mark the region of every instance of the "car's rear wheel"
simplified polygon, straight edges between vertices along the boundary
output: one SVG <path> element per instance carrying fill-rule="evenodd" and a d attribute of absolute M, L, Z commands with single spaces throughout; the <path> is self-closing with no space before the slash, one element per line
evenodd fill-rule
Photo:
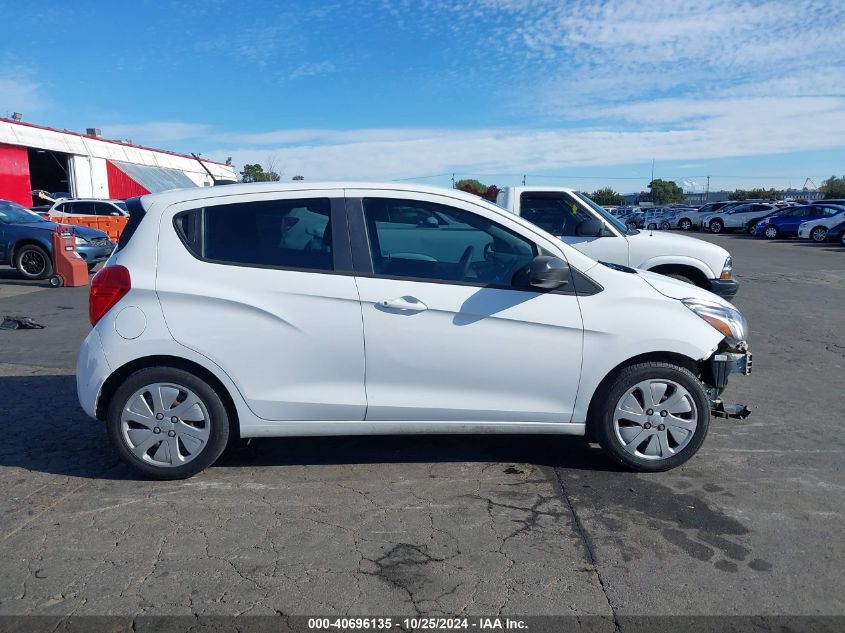
<path fill-rule="evenodd" d="M 724 228 L 724 225 L 722 221 L 717 219 L 711 221 L 709 225 L 709 229 L 711 232 L 716 234 L 721 233 Z"/>
<path fill-rule="evenodd" d="M 843 232 L 840 236 L 840 244 L 843 246 L 845 246 L 845 232 Z"/>
<path fill-rule="evenodd" d="M 764 233 L 765 237 L 769 239 L 776 239 L 779 234 L 777 227 L 770 225 L 765 228 Z"/>
<path fill-rule="evenodd" d="M 109 434 L 122 459 L 133 468 L 148 477 L 156 479 L 181 479 L 193 476 L 215 462 L 227 445 L 229 437 L 229 419 L 220 395 L 209 385 L 192 374 L 179 369 L 163 367 L 155 367 L 140 370 L 131 375 L 117 390 L 111 401 L 107 416 Z"/>
<path fill-rule="evenodd" d="M 757 225 L 756 221 L 748 224 L 747 229 L 748 234 L 752 236 L 756 234 Z"/>
<path fill-rule="evenodd" d="M 646 472 L 664 471 L 684 463 L 696 453 L 705 439 L 709 427 L 710 408 L 702 383 L 686 368 L 674 364 L 659 362 L 646 362 L 625 368 L 604 385 L 595 397 L 589 420 L 590 433 L 613 458 L 628 468 Z"/>
<path fill-rule="evenodd" d="M 15 255 L 14 262 L 15 267 L 20 274 L 27 279 L 34 280 L 38 280 L 47 278 L 51 276 L 53 272 L 52 262 L 50 257 L 46 250 L 37 245 L 31 244 L 26 244 L 18 249 Z"/>
<path fill-rule="evenodd" d="M 687 218 L 682 218 L 679 222 L 679 228 L 686 231 L 691 230 L 692 226 L 692 221 Z"/>
<path fill-rule="evenodd" d="M 827 237 L 827 228 L 819 226 L 820 227 L 816 227 L 811 231 L 810 236 L 813 241 L 820 243 L 826 241 Z"/>
<path fill-rule="evenodd" d="M 671 228 L 671 224 L 667 221 L 663 220 L 660 224 L 660 229 L 663 230 L 670 230 Z"/>

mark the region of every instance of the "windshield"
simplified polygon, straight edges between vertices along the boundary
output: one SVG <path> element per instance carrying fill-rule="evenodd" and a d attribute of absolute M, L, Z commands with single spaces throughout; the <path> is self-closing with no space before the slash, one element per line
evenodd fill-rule
<path fill-rule="evenodd" d="M 128 213 L 128 208 L 125 202 L 119 201 L 113 203 L 118 207 Z"/>
<path fill-rule="evenodd" d="M 9 201 L 0 201 L 0 221 L 7 224 L 16 224 L 38 222 L 47 222 L 42 217 L 20 205 Z"/>
<path fill-rule="evenodd" d="M 580 192 L 575 194 L 592 209 L 597 213 L 618 231 L 624 235 L 629 233 L 628 227 L 616 218 L 608 211 L 593 201 L 587 196 Z"/>

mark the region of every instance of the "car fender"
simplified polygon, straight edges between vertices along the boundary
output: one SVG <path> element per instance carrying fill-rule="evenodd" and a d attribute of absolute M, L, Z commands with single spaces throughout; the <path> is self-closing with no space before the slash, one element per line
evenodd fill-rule
<path fill-rule="evenodd" d="M 645 270 L 651 270 L 656 267 L 665 265 L 688 266 L 694 268 L 704 274 L 707 279 L 713 279 L 718 276 L 713 270 L 702 261 L 692 257 L 686 256 L 665 255 L 655 257 L 645 261 L 636 267 Z"/>
<path fill-rule="evenodd" d="M 9 261 L 13 262 L 18 249 L 22 246 L 28 244 L 35 244 L 40 246 L 45 249 L 48 254 L 52 257 L 52 243 L 50 239 L 42 237 L 40 234 L 42 231 L 33 232 L 13 237 L 9 242 L 8 247 L 8 251 L 10 255 Z M 49 237 L 52 232 L 43 231 Z"/>

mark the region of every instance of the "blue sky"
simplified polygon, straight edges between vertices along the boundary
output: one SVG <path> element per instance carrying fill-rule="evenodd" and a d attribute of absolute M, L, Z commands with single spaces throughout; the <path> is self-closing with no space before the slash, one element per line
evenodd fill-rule
<path fill-rule="evenodd" d="M 452 172 L 501 185 L 518 183 L 524 174 L 535 184 L 567 184 L 588 190 L 607 185 L 624 192 L 645 188 L 655 159 L 655 176 L 674 179 L 689 189 L 701 188 L 710 174 L 711 189 L 753 186 L 797 186 L 845 172 L 845 3 L 840 0 L 708 0 L 686 3 L 670 0 L 609 0 L 596 2 L 553 0 L 376 0 L 289 2 L 167 0 L 40 2 L 35 6 L 0 0 L 0 15 L 16 17 L 0 43 L 0 115 L 21 110 L 27 121 L 76 130 L 98 126 L 106 136 L 236 162 L 273 162 L 287 179 L 299 173 L 309 179 L 412 179 L 447 185 Z"/>

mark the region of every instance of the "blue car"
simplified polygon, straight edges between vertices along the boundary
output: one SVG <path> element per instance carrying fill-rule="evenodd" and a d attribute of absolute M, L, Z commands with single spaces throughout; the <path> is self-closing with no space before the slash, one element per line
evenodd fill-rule
<path fill-rule="evenodd" d="M 840 245 L 845 246 L 845 222 L 842 222 L 827 230 L 826 241 L 830 242 L 839 243 Z"/>
<path fill-rule="evenodd" d="M 754 232 L 755 236 L 773 239 L 798 236 L 799 225 L 804 222 L 826 218 L 845 211 L 845 207 L 828 203 L 816 203 L 808 205 L 792 207 L 775 215 L 765 217 L 757 223 Z"/>
<path fill-rule="evenodd" d="M 16 203 L 0 200 L 0 264 L 12 265 L 24 278 L 34 280 L 48 278 L 53 274 L 51 234 L 59 224 L 45 220 L 37 214 Z M 82 226 L 72 226 L 76 237 L 76 251 L 86 262 L 90 272 L 97 263 L 107 260 L 115 246 L 104 231 Z"/>

